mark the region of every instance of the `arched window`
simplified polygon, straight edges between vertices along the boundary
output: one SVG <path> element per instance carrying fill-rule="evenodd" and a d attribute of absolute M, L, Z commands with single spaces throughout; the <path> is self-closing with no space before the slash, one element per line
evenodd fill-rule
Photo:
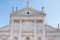
<path fill-rule="evenodd" d="M 26 37 L 26 40 L 30 40 L 30 38 L 28 37 Z"/>

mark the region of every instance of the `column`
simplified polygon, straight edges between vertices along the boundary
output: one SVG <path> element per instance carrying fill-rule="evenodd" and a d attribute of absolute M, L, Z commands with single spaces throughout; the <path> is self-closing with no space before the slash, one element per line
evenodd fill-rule
<path fill-rule="evenodd" d="M 10 39 L 11 40 L 13 40 L 13 21 L 10 25 L 11 27 Z"/>
<path fill-rule="evenodd" d="M 36 24 L 36 20 L 34 20 L 34 40 L 37 40 L 37 33 Z"/>
<path fill-rule="evenodd" d="M 19 26 L 20 24 L 19 29 L 19 33 L 18 40 L 22 40 L 21 37 L 21 33 L 22 29 L 21 31 L 22 24 L 22 20 L 20 20 Z"/>
<path fill-rule="evenodd" d="M 45 24 L 43 24 L 43 40 L 46 40 L 45 33 Z"/>

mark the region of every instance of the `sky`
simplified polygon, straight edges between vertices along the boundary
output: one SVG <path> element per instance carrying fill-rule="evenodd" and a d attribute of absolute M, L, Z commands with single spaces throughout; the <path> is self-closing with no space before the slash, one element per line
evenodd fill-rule
<path fill-rule="evenodd" d="M 43 5 L 45 9 L 43 10 L 46 12 L 47 16 L 47 24 L 52 26 L 56 28 L 57 28 L 57 25 L 60 24 L 60 0 L 30 0 L 30 7 L 35 8 L 33 9 L 40 10 L 41 12 L 41 8 Z M 0 0 L 0 27 L 3 27 L 9 24 L 10 20 L 10 14 L 12 11 L 12 7 L 18 7 L 18 11 L 19 10 L 26 7 L 27 1 L 28 0 Z"/>

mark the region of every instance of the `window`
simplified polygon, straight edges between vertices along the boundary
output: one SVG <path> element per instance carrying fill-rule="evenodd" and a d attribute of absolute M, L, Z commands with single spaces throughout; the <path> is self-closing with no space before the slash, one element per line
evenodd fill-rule
<path fill-rule="evenodd" d="M 29 12 L 26 13 L 29 14 Z"/>

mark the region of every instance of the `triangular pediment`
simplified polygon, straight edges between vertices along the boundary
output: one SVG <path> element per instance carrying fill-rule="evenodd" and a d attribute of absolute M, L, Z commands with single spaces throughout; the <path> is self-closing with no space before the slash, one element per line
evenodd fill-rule
<path fill-rule="evenodd" d="M 31 16 L 35 15 L 38 16 L 43 16 L 41 15 L 46 16 L 46 13 L 41 11 L 36 10 L 30 7 L 26 7 L 20 10 L 15 11 L 11 14 L 14 15 L 25 15 L 26 17 L 27 13 L 28 11 L 30 15 Z"/>
<path fill-rule="evenodd" d="M 41 11 L 38 11 L 30 7 L 26 8 L 28 7 L 24 8 L 20 10 L 19 10 L 16 12 L 22 13 L 23 12 L 27 12 L 28 11 L 37 13 Z"/>

